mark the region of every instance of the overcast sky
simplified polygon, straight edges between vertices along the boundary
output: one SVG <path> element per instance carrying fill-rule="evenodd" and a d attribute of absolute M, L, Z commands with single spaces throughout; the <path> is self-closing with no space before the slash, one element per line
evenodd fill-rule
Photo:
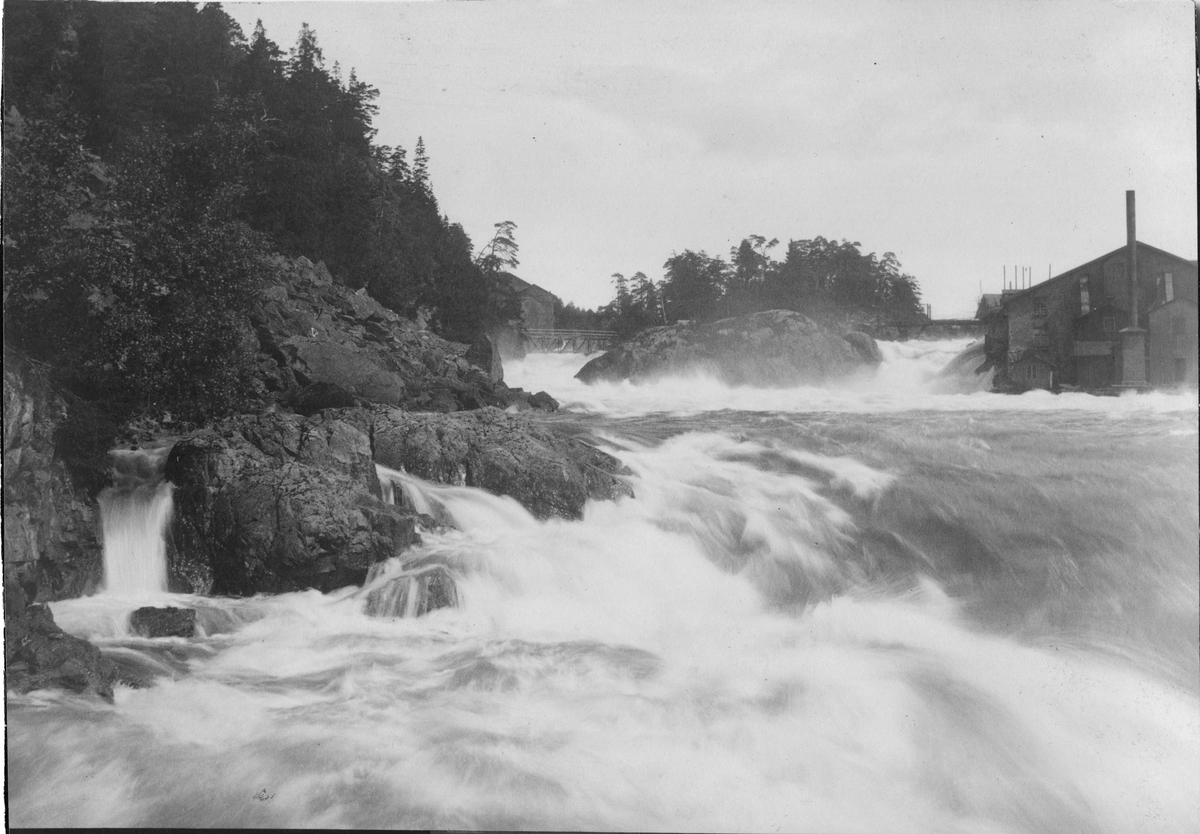
<path fill-rule="evenodd" d="M 587 308 L 610 301 L 613 271 L 661 277 L 663 261 L 686 248 L 722 255 L 750 233 L 787 240 L 822 236 L 861 242 L 865 251 L 893 251 L 918 280 L 936 318 L 972 314 L 979 290 L 999 291 L 1004 264 L 1030 266 L 1037 282 L 1125 243 L 1125 189 L 1137 190 L 1139 239 L 1187 258 L 1196 258 L 1197 194 L 1193 5 L 1187 0 L 1053 0 L 900 0 L 681 2 L 625 0 L 358 3 L 224 3 L 249 36 L 258 17 L 281 48 L 291 48 L 303 21 L 315 29 L 329 67 L 335 60 L 380 90 L 377 141 L 411 149 L 422 135 L 430 158 L 431 181 L 443 212 L 463 225 L 478 249 L 501 219 L 516 221 L 521 276 Z"/>

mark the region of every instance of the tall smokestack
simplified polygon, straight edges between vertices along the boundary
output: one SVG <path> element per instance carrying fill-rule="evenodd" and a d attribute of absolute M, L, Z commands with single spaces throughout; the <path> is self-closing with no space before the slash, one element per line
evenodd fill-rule
<path fill-rule="evenodd" d="M 1126 190 L 1127 240 L 1130 282 L 1131 328 L 1139 328 L 1138 293 L 1138 282 L 1136 224 L 1135 191 Z"/>
<path fill-rule="evenodd" d="M 1131 310 L 1130 326 L 1120 331 L 1121 343 L 1121 381 L 1118 387 L 1139 390 L 1146 387 L 1145 331 L 1139 327 L 1137 249 L 1135 215 L 1135 192 L 1130 190 L 1126 192 L 1127 234 L 1127 242 L 1129 265 L 1130 306 Z"/>

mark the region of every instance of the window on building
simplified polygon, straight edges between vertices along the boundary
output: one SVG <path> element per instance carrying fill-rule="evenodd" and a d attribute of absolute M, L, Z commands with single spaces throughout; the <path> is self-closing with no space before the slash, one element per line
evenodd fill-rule
<path fill-rule="evenodd" d="M 1032 363 L 1027 366 L 1026 376 L 1030 380 L 1035 379 L 1036 375 L 1036 371 L 1035 367 Z"/>
<path fill-rule="evenodd" d="M 1034 346 L 1043 347 L 1048 346 L 1049 342 L 1048 333 L 1043 330 L 1034 331 L 1033 342 Z"/>
<path fill-rule="evenodd" d="M 1168 302 L 1173 300 L 1173 278 L 1172 273 L 1163 273 L 1164 301 Z"/>
<path fill-rule="evenodd" d="M 1047 306 L 1045 300 L 1039 299 L 1034 302 L 1033 309 L 1033 315 L 1036 317 L 1045 317 L 1047 314 Z"/>
<path fill-rule="evenodd" d="M 1081 315 L 1087 315 L 1090 311 L 1089 280 L 1087 275 L 1080 278 L 1080 295 Z"/>
<path fill-rule="evenodd" d="M 1103 318 L 1103 333 L 1110 335 L 1116 333 L 1116 327 L 1115 318 L 1111 316 L 1108 316 Z"/>

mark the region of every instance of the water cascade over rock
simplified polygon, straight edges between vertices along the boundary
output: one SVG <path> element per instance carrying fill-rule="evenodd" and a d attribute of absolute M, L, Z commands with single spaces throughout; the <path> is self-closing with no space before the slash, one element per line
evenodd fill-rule
<path fill-rule="evenodd" d="M 170 446 L 153 449 L 117 449 L 110 453 L 113 464 L 113 485 L 104 489 L 98 497 L 102 521 L 104 556 L 104 592 L 115 595 L 132 596 L 162 593 L 168 590 L 166 547 L 164 533 L 173 511 L 173 485 L 162 478 Z"/>
<path fill-rule="evenodd" d="M 250 580 L 237 595 L 193 598 L 196 635 L 155 641 L 114 631 L 107 612 L 123 601 L 106 594 L 52 603 L 62 627 L 124 657 L 146 686 L 117 689 L 111 706 L 45 693 L 9 694 L 9 807 L 13 826 L 443 828 L 493 830 L 1196 831 L 1200 825 L 1200 697 L 1195 398 L 1163 393 L 1120 398 L 939 392 L 940 372 L 966 344 L 881 343 L 879 368 L 855 385 L 745 388 L 703 378 L 583 385 L 559 356 L 539 355 L 505 369 L 513 382 L 547 385 L 567 408 L 540 422 L 490 409 L 477 415 L 415 414 L 384 406 L 236 418 L 177 442 L 164 473 L 176 484 L 172 563 L 205 555 L 219 578 L 232 563 Z M 405 519 L 415 538 L 401 549 L 370 538 L 381 518 Z M 62 664 L 59 685 L 94 686 L 76 665 Z M 564 501 L 568 479 L 537 481 L 550 464 L 581 480 Z M 47 631 L 34 636 L 48 657 L 68 641 Z M 591 433 L 602 448 L 567 448 L 572 435 Z M 619 482 L 633 493 L 602 501 Z M 353 574 L 363 587 L 333 586 Z M 587 471 L 606 489 L 587 490 Z"/>
<path fill-rule="evenodd" d="M 586 364 L 576 376 L 585 383 L 628 379 L 637 382 L 673 375 L 702 372 L 731 385 L 784 386 L 838 379 L 879 364 L 881 357 L 873 338 L 861 333 L 840 334 L 800 314 L 783 310 L 773 310 L 711 322 L 683 322 L 673 325 L 647 329 Z"/>

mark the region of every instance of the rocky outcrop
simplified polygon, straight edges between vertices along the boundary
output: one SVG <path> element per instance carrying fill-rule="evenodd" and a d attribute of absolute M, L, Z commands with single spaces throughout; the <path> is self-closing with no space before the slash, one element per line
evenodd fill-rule
<path fill-rule="evenodd" d="M 137 635 L 150 638 L 171 637 L 191 637 L 195 634 L 196 620 L 196 611 L 192 609 L 170 607 L 166 608 L 142 607 L 134 611 L 130 617 L 130 629 Z"/>
<path fill-rule="evenodd" d="M 117 666 L 102 656 L 98 648 L 84 640 L 64 632 L 56 625 L 48 606 L 40 604 L 27 605 L 25 591 L 17 579 L 14 566 L 5 568 L 5 681 L 7 689 L 22 692 L 43 688 L 64 688 L 75 692 L 95 694 L 111 702 L 113 695 L 112 686 L 118 675 Z"/>
<path fill-rule="evenodd" d="M 615 458 L 578 439 L 557 433 L 549 426 L 538 425 L 521 416 L 490 408 L 450 415 L 406 412 L 395 408 L 378 407 L 368 410 L 336 413 L 343 419 L 356 422 L 371 438 L 375 461 L 387 467 L 403 470 L 429 481 L 477 487 L 499 495 L 511 496 L 538 518 L 579 518 L 587 499 L 608 500 L 632 493 L 627 483 L 618 476 L 626 471 Z"/>
<path fill-rule="evenodd" d="M 691 322 L 645 330 L 585 365 L 575 377 L 585 382 L 628 380 L 642 381 L 664 376 L 700 372 L 710 374 L 726 383 L 737 385 L 779 386 L 821 382 L 841 378 L 879 363 L 878 348 L 866 334 L 856 333 L 845 336 L 796 312 L 774 310 L 707 323 Z"/>
<path fill-rule="evenodd" d="M 68 412 L 66 401 L 55 392 L 44 376 L 35 366 L 10 367 L 6 360 L 3 387 L 3 556 L 5 565 L 13 567 L 15 580 L 25 589 L 30 602 L 76 597 L 93 591 L 101 581 L 102 561 L 98 519 L 94 498 L 75 483 L 57 448 L 63 444 Z"/>
<path fill-rule="evenodd" d="M 302 257 L 295 260 L 276 258 L 275 266 L 279 281 L 263 291 L 248 315 L 259 343 L 259 394 L 265 403 L 277 403 L 310 413 L 331 390 L 319 386 L 336 386 L 357 402 L 383 403 L 411 410 L 448 412 L 485 407 L 545 408 L 523 391 L 505 386 L 499 351 L 485 335 L 472 346 L 449 342 L 379 304 L 363 290 L 354 291 L 333 282 L 326 268 Z"/>
<path fill-rule="evenodd" d="M 188 436 L 176 443 L 167 462 L 165 476 L 175 484 L 175 515 L 171 526 L 170 574 L 174 583 L 193 576 L 194 587 L 173 590 L 241 595 L 315 588 L 324 591 L 363 581 L 371 564 L 390 558 L 418 541 L 413 514 L 381 502 L 368 436 L 352 424 L 323 414 L 310 418 L 279 413 L 233 418 L 217 425 L 213 431 Z"/>
<path fill-rule="evenodd" d="M 436 482 L 472 486 L 515 498 L 539 518 L 579 518 L 586 501 L 631 494 L 618 461 L 593 446 L 494 407 L 451 414 L 407 412 L 393 407 L 380 405 L 323 411 L 311 418 L 282 413 L 237 417 L 177 441 L 168 458 L 164 476 L 176 485 L 168 558 L 172 591 L 243 595 L 314 588 L 324 591 L 364 581 L 371 566 L 403 552 L 419 541 L 415 511 L 382 502 L 375 462 Z"/>
<path fill-rule="evenodd" d="M 467 361 L 485 372 L 493 383 L 503 382 L 503 368 L 501 354 L 495 341 L 487 335 L 480 333 L 469 347 L 464 356 Z"/>

